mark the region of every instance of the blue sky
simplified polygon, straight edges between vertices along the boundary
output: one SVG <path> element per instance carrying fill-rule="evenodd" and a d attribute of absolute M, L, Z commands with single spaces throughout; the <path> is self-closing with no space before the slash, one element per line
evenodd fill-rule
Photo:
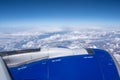
<path fill-rule="evenodd" d="M 91 25 L 89 26 L 96 25 L 110 25 L 119 26 L 120 24 L 120 0 L 0 0 L 0 29 L 6 28 L 10 28 L 15 27 L 15 28 L 22 27 L 37 27 L 41 27 L 44 25 L 53 26 L 72 25 Z"/>

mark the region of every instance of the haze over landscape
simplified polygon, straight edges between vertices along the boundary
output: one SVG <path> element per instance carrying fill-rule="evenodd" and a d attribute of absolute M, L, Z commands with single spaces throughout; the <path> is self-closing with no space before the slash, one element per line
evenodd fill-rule
<path fill-rule="evenodd" d="M 62 46 L 67 47 L 72 49 L 75 48 L 82 48 L 80 47 L 89 48 L 99 48 L 104 49 L 108 51 L 116 56 L 117 60 L 120 61 L 120 1 L 118 0 L 0 0 L 0 51 L 6 51 L 20 49 L 32 48 L 45 47 L 55 47 Z"/>

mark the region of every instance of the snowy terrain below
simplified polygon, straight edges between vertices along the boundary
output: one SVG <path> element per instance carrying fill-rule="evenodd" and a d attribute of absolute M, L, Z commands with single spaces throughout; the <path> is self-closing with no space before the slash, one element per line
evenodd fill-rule
<path fill-rule="evenodd" d="M 43 47 L 55 47 L 62 46 L 70 48 L 82 48 L 80 47 L 87 48 L 97 48 L 104 49 L 108 51 L 116 57 L 119 62 L 120 62 L 120 30 L 113 30 L 95 29 L 82 29 L 80 30 L 62 30 L 47 32 L 35 31 L 31 32 L 31 31 L 18 32 L 12 33 L 0 33 L 0 51 L 8 51 L 20 49 L 34 48 Z"/>

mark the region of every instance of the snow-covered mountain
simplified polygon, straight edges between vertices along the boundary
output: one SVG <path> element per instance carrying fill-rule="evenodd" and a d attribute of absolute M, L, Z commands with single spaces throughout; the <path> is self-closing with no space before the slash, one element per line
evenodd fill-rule
<path fill-rule="evenodd" d="M 86 29 L 72 30 L 60 29 L 56 31 L 55 30 L 53 31 L 44 32 L 44 31 L 26 31 L 22 32 L 6 33 L 0 33 L 0 51 L 6 51 L 20 49 L 32 48 L 45 47 L 55 47 L 62 46 L 70 48 L 81 48 L 79 47 L 88 48 L 99 48 L 104 49 L 115 55 L 117 58 L 119 62 L 120 60 L 120 30 L 115 30 L 99 29 Z"/>

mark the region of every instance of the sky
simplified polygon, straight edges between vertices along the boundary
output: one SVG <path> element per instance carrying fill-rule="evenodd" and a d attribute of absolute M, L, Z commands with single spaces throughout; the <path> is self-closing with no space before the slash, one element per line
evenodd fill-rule
<path fill-rule="evenodd" d="M 6 28 L 27 28 L 34 27 L 53 26 L 65 26 L 82 25 L 82 27 L 87 26 L 92 27 L 90 26 L 96 25 L 115 26 L 119 26 L 120 24 L 120 0 L 0 0 L 0 29 L 2 30 Z"/>

